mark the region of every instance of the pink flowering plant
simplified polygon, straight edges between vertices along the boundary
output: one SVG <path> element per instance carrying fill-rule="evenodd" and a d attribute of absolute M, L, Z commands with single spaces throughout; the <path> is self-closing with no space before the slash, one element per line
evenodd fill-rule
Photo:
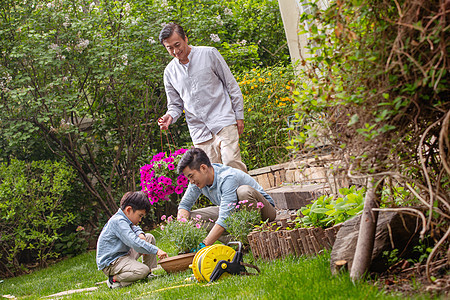
<path fill-rule="evenodd" d="M 182 148 L 172 153 L 161 152 L 153 156 L 149 164 L 144 165 L 140 169 L 142 191 L 147 194 L 151 204 L 154 204 L 163 200 L 169 201 L 171 195 L 182 195 L 188 184 L 188 179 L 182 174 L 177 175 L 176 167 L 183 154 L 188 150 L 186 149 Z"/>
<path fill-rule="evenodd" d="M 255 225 L 259 225 L 261 222 L 261 214 L 260 210 L 265 206 L 262 202 L 257 202 L 255 205 L 247 200 L 242 200 L 237 203 L 230 203 L 229 206 L 234 206 L 234 212 L 224 221 L 227 226 L 227 230 L 235 241 L 240 241 L 244 245 L 249 245 L 247 235 L 254 229 Z"/>
<path fill-rule="evenodd" d="M 172 242 L 177 248 L 179 253 L 186 253 L 193 252 L 204 239 L 206 237 L 207 233 L 206 229 L 202 226 L 204 222 L 201 219 L 200 215 L 194 216 L 196 217 L 190 219 L 182 218 L 177 219 L 172 216 L 166 217 L 164 214 L 161 218 L 163 222 L 161 226 L 162 234 L 163 238 L 167 240 Z"/>

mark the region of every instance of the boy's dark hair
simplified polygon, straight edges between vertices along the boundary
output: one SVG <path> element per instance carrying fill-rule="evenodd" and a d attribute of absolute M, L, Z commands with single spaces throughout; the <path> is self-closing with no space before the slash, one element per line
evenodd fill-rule
<path fill-rule="evenodd" d="M 159 35 L 159 40 L 162 45 L 164 45 L 163 42 L 163 41 L 171 36 L 175 32 L 184 40 L 186 36 L 184 29 L 179 25 L 175 23 L 170 23 L 166 25 L 165 25 L 161 31 Z"/>
<path fill-rule="evenodd" d="M 151 206 L 147 196 L 145 193 L 140 191 L 141 192 L 129 192 L 125 193 L 120 202 L 120 207 L 123 211 L 128 205 L 132 207 L 133 211 L 140 210 L 145 210 L 147 215 L 149 213 Z"/>
<path fill-rule="evenodd" d="M 177 167 L 177 171 L 180 175 L 186 167 L 188 167 L 192 170 L 199 170 L 201 165 L 204 164 L 208 167 L 212 167 L 211 163 L 208 157 L 204 151 L 202 149 L 198 148 L 191 148 L 186 152 L 180 160 Z"/>

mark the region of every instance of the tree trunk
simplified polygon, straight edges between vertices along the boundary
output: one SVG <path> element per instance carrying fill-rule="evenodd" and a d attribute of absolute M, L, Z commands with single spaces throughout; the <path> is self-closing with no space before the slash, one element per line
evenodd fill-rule
<path fill-rule="evenodd" d="M 350 275 L 353 281 L 360 279 L 369 269 L 371 262 L 376 230 L 378 216 L 378 212 L 371 209 L 378 206 L 379 195 L 376 190 L 383 184 L 377 186 L 374 182 L 374 178 L 370 178 L 368 183 L 363 212 L 361 218 L 359 234 L 354 257 Z"/>

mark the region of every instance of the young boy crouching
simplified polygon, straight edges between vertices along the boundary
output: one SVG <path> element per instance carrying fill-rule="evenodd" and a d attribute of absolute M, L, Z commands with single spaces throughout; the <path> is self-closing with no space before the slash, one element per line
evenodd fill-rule
<path fill-rule="evenodd" d="M 155 239 L 153 235 L 144 233 L 141 228 L 137 225 L 141 220 L 150 210 L 150 203 L 144 192 L 127 192 L 123 197 L 121 201 L 119 210 L 108 221 L 102 230 L 97 243 L 97 255 L 96 260 L 98 268 L 108 277 L 107 284 L 109 288 L 114 288 L 127 286 L 138 280 L 155 276 L 151 273 L 151 269 L 157 267 L 156 256 L 160 259 L 168 257 L 167 253 L 155 246 Z M 136 261 L 143 254 L 143 263 Z"/>

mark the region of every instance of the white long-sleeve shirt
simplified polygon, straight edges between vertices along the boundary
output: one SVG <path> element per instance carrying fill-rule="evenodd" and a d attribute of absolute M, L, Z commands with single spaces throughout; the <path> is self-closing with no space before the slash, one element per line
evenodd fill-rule
<path fill-rule="evenodd" d="M 191 137 L 194 144 L 198 144 L 210 140 L 213 134 L 217 134 L 222 128 L 237 123 L 236 120 L 244 120 L 243 103 L 243 96 L 238 84 L 225 61 L 216 48 L 200 46 L 190 46 L 191 50 L 188 56 L 189 64 L 183 65 L 176 57 L 166 66 L 164 73 L 164 82 L 167 98 L 168 113 L 175 123 L 184 110 Z"/>

